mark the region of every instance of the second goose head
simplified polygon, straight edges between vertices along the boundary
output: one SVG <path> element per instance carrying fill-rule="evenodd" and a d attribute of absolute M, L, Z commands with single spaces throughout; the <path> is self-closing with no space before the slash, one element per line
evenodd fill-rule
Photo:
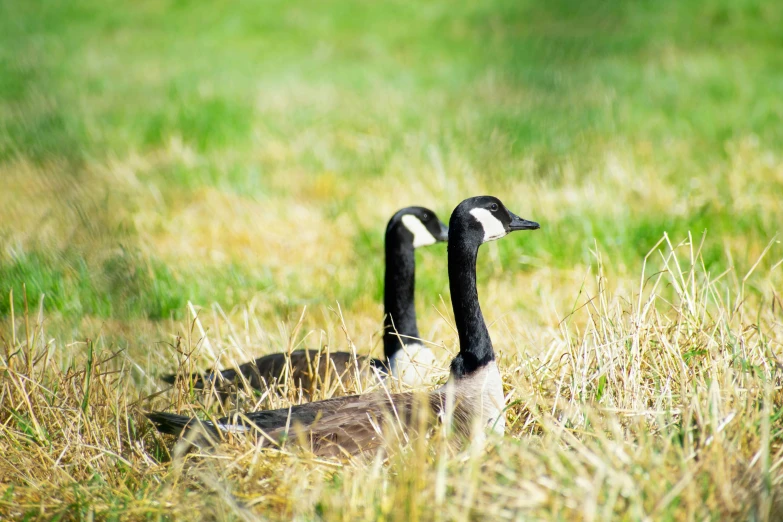
<path fill-rule="evenodd" d="M 386 237 L 387 251 L 390 244 L 408 248 L 416 248 L 430 245 L 448 240 L 448 228 L 432 210 L 422 207 L 412 206 L 401 209 L 392 216 L 388 223 L 386 231 Z"/>
<path fill-rule="evenodd" d="M 415 279 L 415 248 L 448 241 L 448 228 L 431 209 L 413 206 L 401 209 L 388 222 L 385 237 L 385 250 L 386 266 L 384 286 L 384 352 L 387 363 L 393 375 L 410 385 L 420 384 L 424 379 L 427 369 L 432 367 L 435 359 L 431 351 L 416 340 L 420 337 L 417 325 L 414 299 Z"/>

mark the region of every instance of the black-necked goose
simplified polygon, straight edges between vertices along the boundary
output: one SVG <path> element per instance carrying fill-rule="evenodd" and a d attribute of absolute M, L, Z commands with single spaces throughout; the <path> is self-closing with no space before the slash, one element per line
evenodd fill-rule
<path fill-rule="evenodd" d="M 459 353 L 452 361 L 450 379 L 446 385 L 428 394 L 426 398 L 436 418 L 449 418 L 454 429 L 468 436 L 476 424 L 503 433 L 505 425 L 503 416 L 504 400 L 500 375 L 495 362 L 495 353 L 479 304 L 476 285 L 476 263 L 479 246 L 485 242 L 500 238 L 512 231 L 538 229 L 538 224 L 521 218 L 508 211 L 498 199 L 489 195 L 466 199 L 455 208 L 450 221 L 448 256 L 448 269 L 453 309 L 460 342 Z M 389 419 L 409 425 L 416 396 L 412 393 L 377 393 L 337 398 L 275 410 L 267 410 L 235 415 L 212 422 L 161 412 L 146 414 L 161 432 L 178 435 L 187 429 L 198 426 L 213 437 L 225 433 L 253 432 L 258 428 L 267 434 L 264 440 L 281 440 L 290 427 L 307 439 L 313 452 L 320 455 L 354 454 L 373 449 L 382 443 L 381 425 Z"/>
<path fill-rule="evenodd" d="M 377 369 L 382 374 L 386 374 L 388 367 L 393 375 L 409 385 L 421 384 L 436 361 L 430 350 L 415 340 L 419 338 L 414 300 L 415 278 L 415 249 L 448 240 L 448 229 L 430 209 L 415 206 L 402 209 L 393 215 L 388 223 L 385 234 L 385 257 L 386 265 L 384 295 L 385 314 L 384 323 L 384 353 L 386 361 L 365 357 L 359 357 L 359 364 Z M 321 352 L 312 349 L 266 355 L 236 368 L 219 371 L 220 380 L 236 384 L 241 374 L 252 387 L 259 389 L 275 380 L 279 383 L 286 382 L 309 393 L 314 392 L 314 386 L 325 381 L 327 371 L 333 372 L 347 386 L 356 374 L 351 352 Z M 203 388 L 207 382 L 218 378 L 217 372 L 210 372 L 205 375 L 195 374 L 190 376 L 196 388 Z M 175 383 L 177 376 L 173 374 L 161 377 L 166 382 Z M 287 372 L 290 359 L 291 371 Z"/>

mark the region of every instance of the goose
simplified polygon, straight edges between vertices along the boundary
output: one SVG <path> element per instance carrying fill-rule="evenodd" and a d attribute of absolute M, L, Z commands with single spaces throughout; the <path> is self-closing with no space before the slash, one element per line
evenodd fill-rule
<path fill-rule="evenodd" d="M 415 280 L 415 249 L 448 240 L 448 228 L 432 210 L 417 205 L 398 210 L 388 222 L 385 233 L 384 326 L 383 340 L 385 360 L 361 356 L 357 359 L 360 367 L 376 370 L 381 377 L 390 374 L 411 387 L 423 383 L 435 363 L 435 357 L 430 349 L 415 341 L 420 337 L 417 324 L 414 298 Z M 355 376 L 353 354 L 349 352 L 324 352 L 311 349 L 267 355 L 240 365 L 235 369 L 209 371 L 205 376 L 197 373 L 189 376 L 196 388 L 204 388 L 211 381 L 237 383 L 243 376 L 251 387 L 261 389 L 275 379 L 282 383 L 287 381 L 295 390 L 302 389 L 309 396 L 318 382 L 324 382 L 328 368 L 346 384 Z M 176 383 L 177 373 L 160 377 L 163 381 L 172 384 Z M 291 373 L 286 373 L 290 361 Z"/>
<path fill-rule="evenodd" d="M 445 385 L 423 396 L 423 402 L 417 402 L 419 395 L 412 392 L 392 394 L 383 391 L 307 403 L 282 409 L 257 411 L 234 415 L 216 420 L 204 420 L 163 412 L 145 413 L 159 432 L 180 436 L 184 435 L 195 444 L 206 438 L 208 442 L 227 434 L 262 433 L 261 444 L 285 439 L 293 431 L 292 441 L 306 442 L 313 453 L 320 456 L 352 456 L 373 450 L 382 444 L 384 422 L 399 422 L 408 430 L 413 430 L 415 423 L 412 413 L 416 404 L 423 404 L 431 410 L 430 427 L 436 422 L 447 422 L 455 432 L 467 437 L 478 432 L 482 437 L 487 430 L 502 434 L 505 430 L 504 399 L 501 377 L 495 361 L 495 352 L 479 303 L 476 282 L 476 264 L 479 247 L 483 243 L 498 239 L 513 231 L 539 229 L 538 223 L 523 219 L 509 211 L 498 198 L 490 196 L 477 196 L 461 202 L 452 213 L 449 224 L 448 271 L 454 317 L 459 339 L 459 352 L 451 362 L 449 379 Z"/>

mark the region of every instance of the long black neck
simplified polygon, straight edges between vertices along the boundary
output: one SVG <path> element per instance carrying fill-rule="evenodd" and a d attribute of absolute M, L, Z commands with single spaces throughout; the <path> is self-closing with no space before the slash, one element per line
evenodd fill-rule
<path fill-rule="evenodd" d="M 415 258 L 414 249 L 411 242 L 402 240 L 395 231 L 391 230 L 386 233 L 386 263 L 384 305 L 385 309 L 384 328 L 384 351 L 387 361 L 405 344 L 412 341 L 408 338 L 420 338 L 417 326 L 414 297 L 415 279 Z"/>
<path fill-rule="evenodd" d="M 476 284 L 476 265 L 479 242 L 462 241 L 452 240 L 451 234 L 448 249 L 448 270 L 452 303 L 460 345 L 459 354 L 452 360 L 451 369 L 453 377 L 459 378 L 472 373 L 495 359 L 495 355 L 489 333 L 479 303 Z"/>

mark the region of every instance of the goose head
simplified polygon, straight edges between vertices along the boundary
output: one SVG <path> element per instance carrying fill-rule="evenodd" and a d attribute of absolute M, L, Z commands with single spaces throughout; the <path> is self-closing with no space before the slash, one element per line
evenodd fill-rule
<path fill-rule="evenodd" d="M 440 221 L 436 214 L 428 208 L 412 206 L 399 210 L 391 219 L 388 224 L 386 234 L 388 238 L 394 237 L 400 244 L 409 245 L 413 248 L 430 245 L 448 240 L 448 227 Z"/>
<path fill-rule="evenodd" d="M 513 231 L 524 230 L 533 230 L 541 228 L 538 223 L 524 219 L 509 211 L 498 198 L 491 196 L 477 196 L 465 200 L 457 206 L 451 216 L 450 225 L 451 229 L 458 233 L 462 239 L 478 246 L 483 243 L 499 239 Z"/>

